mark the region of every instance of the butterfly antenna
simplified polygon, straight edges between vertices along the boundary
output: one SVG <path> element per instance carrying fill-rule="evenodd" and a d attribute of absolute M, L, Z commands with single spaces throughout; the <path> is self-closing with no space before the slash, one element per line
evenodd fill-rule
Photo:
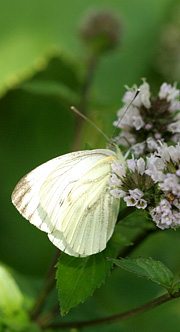
<path fill-rule="evenodd" d="M 105 137 L 108 142 L 109 142 L 110 139 L 109 138 L 99 127 L 88 118 L 74 107 L 75 106 L 71 106 L 71 109 L 77 114 L 87 121 L 89 123 L 98 131 Z"/>
<path fill-rule="evenodd" d="M 140 93 L 140 89 L 137 89 L 137 90 L 133 98 L 129 104 L 124 112 L 124 114 L 122 116 L 118 121 L 116 127 L 113 132 L 111 138 L 112 136 L 111 140 L 115 135 L 115 133 L 120 123 L 130 107 L 136 98 L 139 94 Z"/>

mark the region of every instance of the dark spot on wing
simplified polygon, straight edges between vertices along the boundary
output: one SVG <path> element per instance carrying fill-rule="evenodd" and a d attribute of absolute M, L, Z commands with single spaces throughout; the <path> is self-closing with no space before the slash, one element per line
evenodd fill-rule
<path fill-rule="evenodd" d="M 15 188 L 13 194 L 13 200 L 16 206 L 19 207 L 21 206 L 21 203 L 26 194 L 31 191 L 31 187 L 30 186 L 25 190 L 24 190 L 23 194 L 22 192 L 20 196 L 19 197 L 19 193 L 23 188 L 23 183 L 24 185 L 24 186 L 28 184 L 28 182 L 24 180 L 22 184 L 19 183 Z"/>
<path fill-rule="evenodd" d="M 21 212 L 24 216 L 26 210 L 29 203 L 27 202 L 23 207 L 21 210 Z"/>
<path fill-rule="evenodd" d="M 64 201 L 64 200 L 61 199 L 59 203 L 60 207 L 63 205 Z"/>

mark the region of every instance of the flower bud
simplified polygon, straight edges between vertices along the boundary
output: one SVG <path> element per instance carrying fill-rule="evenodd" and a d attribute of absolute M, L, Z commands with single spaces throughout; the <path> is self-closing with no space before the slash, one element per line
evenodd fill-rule
<path fill-rule="evenodd" d="M 23 297 L 15 281 L 8 271 L 2 266 L 0 266 L 0 311 L 8 315 L 21 309 L 23 300 Z"/>
<path fill-rule="evenodd" d="M 114 13 L 104 10 L 99 11 L 95 11 L 88 14 L 83 23 L 80 29 L 80 34 L 82 39 L 88 46 L 94 54 L 99 55 L 105 52 L 112 50 L 118 46 L 122 31 L 120 23 L 118 17 Z"/>

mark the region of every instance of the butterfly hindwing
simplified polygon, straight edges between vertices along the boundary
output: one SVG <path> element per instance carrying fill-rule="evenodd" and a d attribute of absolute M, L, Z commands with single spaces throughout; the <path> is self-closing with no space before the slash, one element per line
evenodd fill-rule
<path fill-rule="evenodd" d="M 73 187 L 62 207 L 61 213 L 57 219 L 55 230 L 49 236 L 50 240 L 58 247 L 62 250 L 70 254 L 69 249 L 83 256 L 89 255 L 103 250 L 106 246 L 107 242 L 111 236 L 115 225 L 119 207 L 119 200 L 109 194 L 109 190 L 108 179 L 110 175 L 110 170 L 112 161 L 112 157 L 106 157 L 95 164 Z M 48 207 L 45 207 L 46 211 L 48 211 Z"/>

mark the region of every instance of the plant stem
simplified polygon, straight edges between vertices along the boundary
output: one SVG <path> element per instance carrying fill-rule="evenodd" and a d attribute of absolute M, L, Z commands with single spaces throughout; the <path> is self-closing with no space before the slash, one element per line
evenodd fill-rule
<path fill-rule="evenodd" d="M 87 110 L 88 96 L 90 88 L 91 85 L 94 78 L 95 72 L 98 62 L 98 58 L 94 55 L 92 54 L 89 58 L 87 65 L 87 73 L 85 78 L 84 81 L 82 88 L 82 96 L 81 101 L 79 106 L 81 111 L 84 113 L 86 113 Z"/>
<path fill-rule="evenodd" d="M 123 250 L 118 253 L 117 258 L 120 257 L 126 257 L 141 244 L 142 244 L 147 237 L 154 233 L 158 231 L 159 230 L 153 229 L 149 229 L 144 231 L 144 230 L 135 237 L 133 241 L 133 246 L 129 246 L 124 248 Z"/>
<path fill-rule="evenodd" d="M 82 112 L 85 116 L 87 112 L 88 96 L 90 89 L 95 73 L 96 68 L 98 63 L 98 59 L 91 55 L 88 61 L 87 66 L 87 72 L 82 86 L 81 99 L 80 103 L 78 109 L 79 107 L 80 112 Z M 78 117 L 77 115 L 76 120 L 75 137 L 73 147 L 73 151 L 75 151 L 79 149 L 80 143 L 80 139 L 82 123 L 84 121 L 79 115 Z"/>
<path fill-rule="evenodd" d="M 115 315 L 103 318 L 100 318 L 92 320 L 77 321 L 64 323 L 59 323 L 53 324 L 50 326 L 43 326 L 43 328 L 51 328 L 55 330 L 57 329 L 76 328 L 88 327 L 98 325 L 113 323 L 121 321 L 138 315 L 148 311 L 174 299 L 180 297 L 180 292 L 176 292 L 173 296 L 169 293 L 167 293 L 149 302 L 134 309 Z"/>
<path fill-rule="evenodd" d="M 159 231 L 159 229 L 158 228 L 155 228 L 151 229 L 147 229 L 143 230 L 139 233 L 137 235 L 134 239 L 133 242 L 133 247 L 131 246 L 126 247 L 118 253 L 117 257 L 125 257 L 129 254 L 135 249 L 150 235 L 154 233 Z M 130 214 L 136 211 L 136 208 L 134 207 L 127 207 L 125 208 L 119 212 L 118 218 L 118 222 L 119 222 Z"/>
<path fill-rule="evenodd" d="M 59 305 L 55 306 L 55 307 L 44 314 L 37 317 L 36 322 L 40 327 L 46 326 L 51 324 L 50 323 L 54 320 L 54 319 L 58 314 L 59 316 Z"/>
<path fill-rule="evenodd" d="M 48 295 L 51 291 L 55 285 L 56 280 L 55 279 L 55 275 L 56 271 L 55 269 L 55 265 L 60 254 L 60 250 L 56 250 L 56 253 L 52 263 L 48 271 L 47 276 L 41 291 L 40 292 L 34 304 L 29 313 L 31 320 L 36 320 L 36 319 L 41 312 L 46 301 Z"/>

